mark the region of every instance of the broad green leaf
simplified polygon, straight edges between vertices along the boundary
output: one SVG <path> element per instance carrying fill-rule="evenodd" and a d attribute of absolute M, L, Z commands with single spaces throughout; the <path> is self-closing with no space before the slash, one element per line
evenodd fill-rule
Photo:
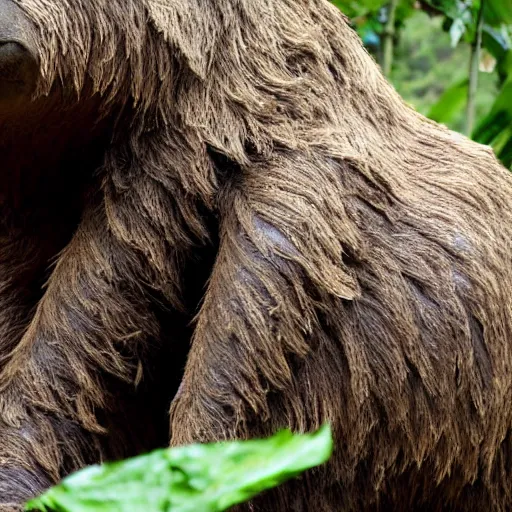
<path fill-rule="evenodd" d="M 337 6 L 340 10 L 350 17 L 361 16 L 378 11 L 382 7 L 386 4 L 387 0 L 364 0 L 360 1 L 356 0 L 331 0 L 333 4 Z"/>
<path fill-rule="evenodd" d="M 497 154 L 499 155 L 506 151 L 512 140 L 512 123 L 508 123 L 502 130 L 495 138 L 492 145 Z"/>
<path fill-rule="evenodd" d="M 497 120 L 497 125 L 501 128 L 498 130 L 497 128 L 494 138 L 491 140 L 493 149 L 498 157 L 507 168 L 512 168 L 512 122 L 509 121 L 504 124 L 499 124 L 505 120 L 501 115 Z"/>
<path fill-rule="evenodd" d="M 512 24 L 512 0 L 485 0 L 484 13 L 485 21 L 489 24 L 496 26 L 499 26 L 503 24 Z"/>
<path fill-rule="evenodd" d="M 40 509 L 61 512 L 219 512 L 251 498 L 262 491 L 276 486 L 310 468 L 326 462 L 331 454 L 333 445 L 330 427 L 324 426 L 316 434 L 294 435 L 288 431 L 283 431 L 269 439 L 186 446 L 177 448 L 160 450 L 125 461 L 90 467 L 74 474 L 39 498 L 28 503 L 26 510 Z"/>
<path fill-rule="evenodd" d="M 492 146 L 498 156 L 508 168 L 512 163 L 512 78 L 504 84 L 504 85 L 490 112 L 479 124 L 473 134 L 473 138 L 477 141 L 484 144 Z"/>
<path fill-rule="evenodd" d="M 466 105 L 468 90 L 468 79 L 463 79 L 445 90 L 437 102 L 431 108 L 427 116 L 433 120 L 442 123 L 449 124 L 452 120 Z"/>
<path fill-rule="evenodd" d="M 474 136 L 478 141 L 485 143 L 489 143 L 490 133 L 499 129 L 501 131 L 509 125 L 512 121 L 512 80 L 505 83 L 492 108 L 489 114 L 479 125 L 475 131 Z"/>
<path fill-rule="evenodd" d="M 363 17 L 376 12 L 386 4 L 386 0 L 365 0 L 361 1 L 355 0 L 331 0 L 331 2 L 339 8 L 344 14 L 353 19 L 359 17 Z"/>
<path fill-rule="evenodd" d="M 503 148 L 499 151 L 498 156 L 504 165 L 512 170 L 512 129 L 509 129 L 508 134 L 508 138 L 507 142 L 503 146 Z"/>
<path fill-rule="evenodd" d="M 500 74 L 507 79 L 512 79 L 512 49 L 505 54 L 504 55 L 499 62 L 499 64 Z"/>

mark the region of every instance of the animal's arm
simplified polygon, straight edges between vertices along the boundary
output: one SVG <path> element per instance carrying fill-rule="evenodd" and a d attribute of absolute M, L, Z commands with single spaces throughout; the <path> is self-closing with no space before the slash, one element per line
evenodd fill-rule
<path fill-rule="evenodd" d="M 202 309 L 198 316 L 196 328 L 182 384 L 171 410 L 172 444 L 180 444 L 198 440 L 207 441 L 219 438 L 261 434 L 284 423 L 295 428 L 314 428 L 314 423 L 326 420 L 319 397 L 307 392 L 307 382 L 298 383 L 293 373 L 295 363 L 305 356 L 304 361 L 312 361 L 310 355 L 321 344 L 318 313 L 322 307 L 333 307 L 339 296 L 350 300 L 358 294 L 357 283 L 342 259 L 342 248 L 358 248 L 359 241 L 340 200 L 342 191 L 337 169 L 320 165 L 315 173 L 299 159 L 276 158 L 275 162 L 247 172 L 226 194 L 222 201 L 220 247 Z M 296 403 L 277 403 L 279 391 L 294 386 L 286 395 L 296 397 Z M 328 374 L 324 383 L 316 377 L 317 386 L 328 385 Z M 306 414 L 304 409 L 309 399 L 311 406 Z M 267 426 L 263 428 L 263 419 L 268 419 Z"/>
<path fill-rule="evenodd" d="M 45 216 L 38 211 L 34 211 L 31 215 L 14 214 L 11 208 L 4 206 L 0 210 L 0 370 L 8 359 L 10 353 L 19 342 L 32 317 L 38 301 L 42 293 L 41 289 L 45 279 L 45 275 L 53 257 L 58 253 L 64 243 L 63 238 L 63 233 L 55 229 L 55 218 L 50 214 Z"/>
<path fill-rule="evenodd" d="M 66 238 L 66 230 L 55 228 L 65 226 L 66 221 L 57 217 L 47 208 L 42 212 L 35 209 L 31 213 L 16 211 L 4 205 L 1 210 L 0 236 L 0 371 L 7 373 L 9 364 L 13 351 L 17 351 L 24 334 L 34 316 L 38 302 L 43 294 L 43 287 L 51 261 L 62 248 Z M 28 434 L 28 430 L 21 428 L 19 440 L 8 425 L 18 424 L 19 419 L 17 405 L 18 398 L 13 389 L 9 389 L 0 396 L 0 424 L 2 457 L 7 451 L 2 447 L 11 446 L 12 450 L 9 461 L 0 470 L 0 509 L 13 510 L 15 500 L 19 505 L 26 496 L 25 491 L 32 490 L 36 492 L 48 483 L 45 477 L 25 469 L 29 459 L 24 460 L 24 440 Z M 5 500 L 13 502 L 5 505 Z M 11 403 L 13 396 L 16 401 Z"/>
<path fill-rule="evenodd" d="M 149 351 L 149 342 L 159 338 L 159 325 L 147 290 L 163 284 L 156 281 L 159 272 L 147 270 L 147 259 L 156 255 L 149 243 L 142 244 L 147 253 L 143 254 L 133 245 L 144 236 L 152 237 L 154 225 L 144 224 L 139 194 L 146 193 L 156 200 L 156 192 L 147 189 L 157 183 L 138 183 L 119 195 L 112 184 L 106 187 L 86 210 L 78 230 L 60 256 L 29 326 L 0 375 L 0 510 L 11 511 L 67 473 L 84 465 L 100 461 L 104 455 L 103 420 L 122 397 L 112 396 L 124 381 L 127 389 L 135 389 Z M 173 255 L 169 254 L 167 260 L 166 294 L 170 297 L 177 289 L 169 276 L 177 276 Z M 155 243 L 165 243 L 163 234 Z"/>
<path fill-rule="evenodd" d="M 11 351 L 21 339 L 24 330 L 30 321 L 32 309 L 37 302 L 37 283 L 42 264 L 35 241 L 23 235 L 19 235 L 11 229 L 6 229 L 0 237 L 0 369 L 5 364 Z"/>

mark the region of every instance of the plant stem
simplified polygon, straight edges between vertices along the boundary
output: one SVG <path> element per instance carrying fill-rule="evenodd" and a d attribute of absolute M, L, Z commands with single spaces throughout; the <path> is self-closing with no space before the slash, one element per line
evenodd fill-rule
<path fill-rule="evenodd" d="M 394 39 L 395 33 L 396 11 L 398 6 L 399 0 L 391 0 L 387 8 L 387 21 L 383 31 L 382 56 L 382 62 L 381 64 L 384 75 L 389 76 L 391 72 L 394 54 Z"/>
<path fill-rule="evenodd" d="M 481 57 L 482 39 L 484 20 L 484 8 L 485 0 L 481 0 L 479 10 L 478 9 L 476 32 L 474 40 L 471 47 L 470 70 L 466 116 L 466 133 L 469 138 L 473 131 L 475 119 L 476 105 L 476 97 L 478 88 L 480 59 Z"/>

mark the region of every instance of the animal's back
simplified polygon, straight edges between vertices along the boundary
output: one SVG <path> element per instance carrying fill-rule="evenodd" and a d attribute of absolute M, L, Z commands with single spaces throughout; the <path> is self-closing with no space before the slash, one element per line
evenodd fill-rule
<path fill-rule="evenodd" d="M 293 363 L 293 386 L 283 394 L 268 397 L 272 416 L 261 432 L 266 434 L 284 423 L 306 431 L 327 418 L 333 426 L 338 444 L 331 464 L 261 500 L 258 511 L 285 510 L 316 512 L 347 510 L 429 510 L 483 510 L 504 511 L 512 509 L 511 479 L 512 365 L 512 176 L 497 162 L 491 151 L 409 112 L 407 138 L 391 136 L 366 154 L 343 158 L 329 157 L 326 165 L 341 182 L 339 198 L 345 217 L 335 221 L 349 234 L 342 245 L 342 269 L 353 285 L 354 295 L 351 299 L 322 296 L 322 307 L 318 310 L 319 326 L 311 335 L 312 355 Z M 333 217 L 311 218 L 305 231 L 334 231 Z"/>
<path fill-rule="evenodd" d="M 326 512 L 344 510 L 508 510 L 512 508 L 509 433 L 512 422 L 512 351 L 512 177 L 494 158 L 492 151 L 423 118 L 401 100 L 338 12 L 324 0 L 303 1 L 275 0 L 267 12 L 257 1 L 245 6 L 264 23 L 240 24 L 244 51 L 258 55 L 257 67 L 229 65 L 231 55 L 213 57 L 211 69 L 236 69 L 241 73 L 221 77 L 224 88 L 241 91 L 237 98 L 238 125 L 210 127 L 215 142 L 225 141 L 221 150 L 244 168 L 241 183 L 251 208 L 232 211 L 241 218 L 240 244 L 259 256 L 253 268 L 245 268 L 243 326 L 251 335 L 228 330 L 222 341 L 212 334 L 212 360 L 195 358 L 197 376 L 209 365 L 223 378 L 204 380 L 201 396 L 180 396 L 173 407 L 173 440 L 268 434 L 283 426 L 306 431 L 330 420 L 338 443 L 331 463 L 257 501 L 255 510 Z M 213 357 L 224 349 L 239 364 L 226 368 Z M 236 146 L 240 129 L 252 144 Z M 266 46 L 279 49 L 274 53 L 265 52 Z M 214 70 L 211 83 L 220 77 Z M 234 313 L 220 308 L 214 312 Z"/>
<path fill-rule="evenodd" d="M 340 373 L 343 399 L 340 418 L 346 447 L 338 452 L 341 459 L 356 461 L 355 474 L 360 478 L 356 489 L 381 488 L 383 510 L 439 509 L 472 510 L 484 509 L 507 510 L 512 506 L 508 489 L 512 475 L 509 467 L 511 414 L 512 316 L 512 176 L 498 165 L 491 152 L 459 136 L 433 126 L 418 117 L 416 131 L 409 139 L 390 140 L 389 167 L 384 175 L 369 170 L 370 178 L 352 169 L 347 173 L 346 189 L 354 194 L 346 200 L 347 214 L 359 228 L 364 247 L 360 260 L 349 263 L 356 275 L 361 294 L 353 301 L 341 303 L 341 316 L 336 317 L 338 346 L 343 369 Z"/>
<path fill-rule="evenodd" d="M 169 32 L 169 40 L 191 43 L 181 45 L 192 72 L 173 84 L 173 109 L 180 113 L 177 131 L 192 148 L 208 146 L 228 159 L 232 174 L 218 174 L 226 191 L 218 213 L 230 235 L 219 250 L 224 259 L 213 276 L 194 336 L 183 392 L 173 405 L 173 442 L 270 433 L 285 425 L 303 431 L 330 420 L 338 445 L 332 463 L 306 480 L 277 492 L 267 510 L 367 510 L 374 506 L 407 510 L 424 505 L 430 510 L 449 504 L 467 508 L 479 502 L 499 511 L 512 507 L 508 492 L 508 434 L 511 424 L 512 355 L 508 347 L 512 336 L 512 178 L 497 162 L 491 151 L 422 118 L 404 103 L 384 78 L 340 13 L 325 0 L 261 0 L 220 4 L 209 2 L 193 41 L 187 41 L 188 31 Z M 190 5 L 190 17 L 196 16 L 196 5 Z"/>

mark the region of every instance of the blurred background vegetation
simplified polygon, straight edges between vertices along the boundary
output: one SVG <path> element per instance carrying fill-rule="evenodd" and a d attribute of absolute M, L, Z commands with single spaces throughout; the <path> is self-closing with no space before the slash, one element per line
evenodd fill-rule
<path fill-rule="evenodd" d="M 366 45 L 403 98 L 423 114 L 471 137 L 478 142 L 492 146 L 498 156 L 508 168 L 512 168 L 512 0 L 332 0 L 350 19 Z"/>

